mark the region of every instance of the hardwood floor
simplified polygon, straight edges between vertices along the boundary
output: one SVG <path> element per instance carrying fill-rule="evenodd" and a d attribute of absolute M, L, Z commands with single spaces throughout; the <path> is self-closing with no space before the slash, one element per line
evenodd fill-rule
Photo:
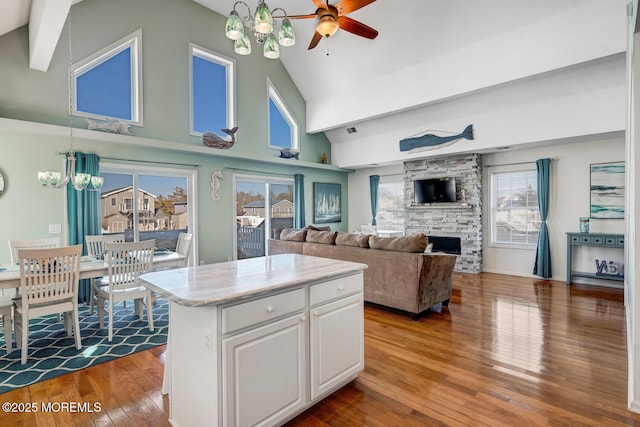
<path fill-rule="evenodd" d="M 370 306 L 365 307 L 365 370 L 356 380 L 289 422 L 288 426 L 611 426 L 640 425 L 640 415 L 626 411 L 627 365 L 623 292 L 619 290 L 484 273 L 480 275 L 455 274 L 454 292 L 449 308 L 440 313 L 429 313 L 416 323 L 409 316 Z M 72 413 L 0 414 L 0 425 L 80 426 L 157 426 L 168 425 L 168 400 L 161 392 L 164 347 L 160 347 L 0 395 L 1 402 L 99 402 L 102 411 L 91 413 Z"/>

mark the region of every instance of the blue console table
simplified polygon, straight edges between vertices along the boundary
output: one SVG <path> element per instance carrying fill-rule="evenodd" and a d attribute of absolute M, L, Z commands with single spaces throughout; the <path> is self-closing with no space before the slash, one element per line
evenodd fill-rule
<path fill-rule="evenodd" d="M 570 284 L 572 276 L 620 281 L 624 281 L 624 276 L 611 275 L 590 273 L 577 271 L 573 271 L 572 267 L 573 249 L 577 246 L 607 247 L 624 249 L 624 235 L 620 234 L 586 233 L 575 233 L 567 232 L 567 284 Z"/>

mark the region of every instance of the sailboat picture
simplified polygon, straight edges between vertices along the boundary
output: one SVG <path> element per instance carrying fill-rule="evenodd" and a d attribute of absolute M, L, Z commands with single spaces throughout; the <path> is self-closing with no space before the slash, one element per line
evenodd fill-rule
<path fill-rule="evenodd" d="M 314 224 L 325 223 L 341 222 L 341 184 L 325 183 L 314 182 Z"/>

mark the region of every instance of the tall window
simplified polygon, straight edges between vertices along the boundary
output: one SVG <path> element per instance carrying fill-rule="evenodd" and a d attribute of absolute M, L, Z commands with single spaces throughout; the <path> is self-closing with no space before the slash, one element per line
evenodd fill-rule
<path fill-rule="evenodd" d="M 520 170 L 497 170 L 491 173 L 491 213 L 490 217 L 491 239 L 491 244 L 498 244 L 528 246 L 534 248 L 537 243 L 540 221 L 537 186 L 537 173 L 535 169 L 522 169 Z"/>
<path fill-rule="evenodd" d="M 293 116 L 269 79 L 267 79 L 268 95 L 268 115 L 269 137 L 268 146 L 271 148 L 280 149 L 284 148 L 295 152 L 299 152 L 299 146 L 298 125 Z"/>
<path fill-rule="evenodd" d="M 224 128 L 230 129 L 235 126 L 235 101 L 234 62 L 231 60 L 192 44 L 190 44 L 190 62 L 191 134 L 199 136 L 206 132 L 212 132 L 222 136 L 227 136 L 220 130 Z"/>
<path fill-rule="evenodd" d="M 114 119 L 134 125 L 142 126 L 142 88 L 141 55 L 142 29 L 133 33 L 78 62 L 72 66 L 73 98 L 73 115 L 101 119 Z"/>
<path fill-rule="evenodd" d="M 378 186 L 378 200 L 376 220 L 378 229 L 383 230 L 404 230 L 405 224 L 404 218 L 405 214 L 404 209 L 404 184 L 402 180 L 387 180 L 382 176 Z"/>

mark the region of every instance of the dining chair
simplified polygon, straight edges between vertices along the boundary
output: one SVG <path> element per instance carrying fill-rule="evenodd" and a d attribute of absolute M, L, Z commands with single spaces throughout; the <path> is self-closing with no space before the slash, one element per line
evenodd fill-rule
<path fill-rule="evenodd" d="M 20 249 L 27 249 L 50 248 L 55 248 L 60 247 L 60 240 L 59 236 L 54 238 L 35 239 L 29 240 L 9 240 L 10 251 L 11 259 L 11 264 L 18 264 L 18 255 L 17 251 Z"/>
<path fill-rule="evenodd" d="M 189 262 L 189 258 L 191 250 L 193 238 L 193 233 L 187 233 L 181 232 L 178 237 L 176 248 L 176 253 L 184 256 L 184 259 L 179 262 L 179 267 L 184 267 L 188 266 Z"/>
<path fill-rule="evenodd" d="M 13 336 L 12 320 L 13 306 L 13 291 L 9 296 L 10 290 L 5 289 L 0 291 L 0 319 L 3 325 L 5 343 L 6 347 L 6 353 L 8 354 L 12 352 Z"/>
<path fill-rule="evenodd" d="M 82 245 L 75 245 L 66 247 L 38 249 L 19 249 L 18 254 L 21 279 L 20 297 L 14 299 L 14 323 L 17 347 L 21 350 L 21 363 L 25 364 L 27 360 L 29 325 L 29 320 L 34 318 L 52 314 L 64 314 L 65 329 L 69 337 L 74 332 L 76 348 L 81 350 L 81 337 L 78 314 L 78 290 L 80 263 Z"/>
<path fill-rule="evenodd" d="M 92 257 L 99 258 L 105 255 L 106 251 L 105 243 L 110 242 L 125 242 L 125 236 L 123 232 L 119 234 L 91 235 L 85 236 L 87 254 Z M 108 279 L 105 277 L 99 277 L 91 279 L 89 302 L 89 315 L 93 315 L 95 300 L 94 286 L 96 282 L 100 282 L 99 285 L 103 285 L 106 284 Z"/>
<path fill-rule="evenodd" d="M 133 300 L 135 305 L 135 311 L 142 321 L 143 313 L 143 305 L 146 305 L 146 309 L 149 331 L 154 331 L 152 308 L 153 304 L 151 290 L 140 284 L 139 276 L 152 270 L 153 256 L 156 240 L 152 239 L 139 242 L 125 242 L 121 243 L 111 242 L 106 242 L 108 269 L 108 283 L 101 285 L 97 283 L 94 286 L 97 299 L 98 315 L 100 328 L 104 328 L 104 313 L 108 311 L 108 341 L 112 341 L 113 333 L 114 307 L 116 303 L 128 300 Z M 108 309 L 106 305 L 108 300 Z"/>

